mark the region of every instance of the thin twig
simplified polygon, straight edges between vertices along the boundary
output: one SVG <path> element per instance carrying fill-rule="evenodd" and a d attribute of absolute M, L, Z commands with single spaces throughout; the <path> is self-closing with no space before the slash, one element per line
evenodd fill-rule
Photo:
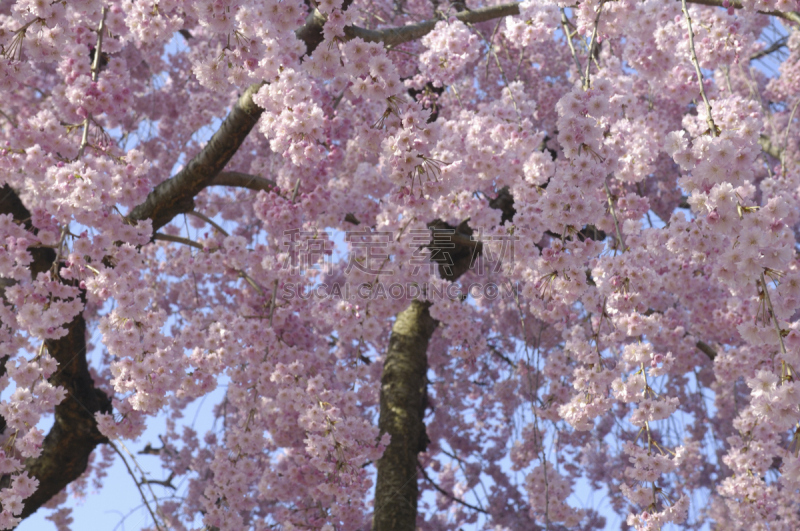
<path fill-rule="evenodd" d="M 516 369 L 517 365 L 509 358 L 503 354 L 495 347 L 491 345 L 488 345 L 489 349 L 493 354 L 499 358 L 504 361 L 513 368 Z"/>
<path fill-rule="evenodd" d="M 756 53 L 749 57 L 749 61 L 757 60 L 778 50 L 782 48 L 787 45 L 788 40 L 788 36 L 784 36 L 774 42 L 768 47 Z"/>
<path fill-rule="evenodd" d="M 193 247 L 202 250 L 206 249 L 206 247 L 200 244 L 189 239 L 177 236 L 160 233 L 155 233 L 153 237 L 154 240 L 166 241 L 168 242 L 179 243 Z"/>
<path fill-rule="evenodd" d="M 591 60 L 593 56 L 594 48 L 596 45 L 596 40 L 599 21 L 600 16 L 605 0 L 601 0 L 595 17 L 593 29 L 588 48 L 588 53 L 587 64 L 584 77 L 583 75 L 583 84 L 584 90 L 589 90 Z"/>
<path fill-rule="evenodd" d="M 564 8 L 561 8 L 561 22 L 562 28 L 573 58 L 575 62 L 577 69 L 578 75 L 581 77 L 582 85 L 586 84 L 584 76 L 583 71 L 578 58 L 573 44 L 571 35 L 568 24 L 568 20 Z"/>
<path fill-rule="evenodd" d="M 18 124 L 11 116 L 0 109 L 0 116 L 2 116 L 11 124 L 13 128 L 18 128 Z"/>
<path fill-rule="evenodd" d="M 625 245 L 621 233 L 619 226 L 618 220 L 610 191 L 606 182 L 604 182 L 605 189 L 610 212 L 612 215 L 614 221 L 616 233 L 618 241 L 621 251 L 624 251 Z"/>
<path fill-rule="evenodd" d="M 776 315 L 772 305 L 764 275 L 763 271 L 760 276 L 761 285 L 763 290 L 764 294 L 779 340 L 781 351 L 785 358 L 787 353 L 783 339 L 783 334 L 778 322 L 777 315 Z"/>
<path fill-rule="evenodd" d="M 695 49 L 694 41 L 694 37 L 691 20 L 687 6 L 687 0 L 681 0 L 683 12 L 686 20 L 688 31 L 691 55 L 691 59 L 695 69 L 699 84 L 700 92 L 706 108 L 707 116 L 706 120 L 709 127 L 710 134 L 713 136 L 719 136 L 720 132 L 713 119 L 712 114 L 712 108 L 707 97 L 704 87 L 704 79 L 699 64 Z"/>
<path fill-rule="evenodd" d="M 225 236 L 229 236 L 229 234 L 219 225 L 208 217 L 203 214 L 196 211 L 191 211 L 187 213 L 193 216 L 204 221 L 213 227 L 219 232 Z"/>
<path fill-rule="evenodd" d="M 161 531 L 162 528 L 152 508 L 141 487 L 141 485 L 137 480 L 133 471 L 122 453 L 113 442 L 109 441 L 108 443 L 112 448 L 120 457 L 128 472 L 133 479 L 136 486 L 147 509 L 150 514 L 157 529 Z"/>
<path fill-rule="evenodd" d="M 97 82 L 100 65 L 100 59 L 102 52 L 103 35 L 105 30 L 105 23 L 107 12 L 106 6 L 101 9 L 101 20 L 97 30 L 97 39 L 95 49 L 95 53 L 91 67 L 91 77 L 93 82 Z M 88 144 L 89 127 L 92 120 L 92 114 L 88 113 L 83 123 L 83 128 L 81 142 L 76 160 L 81 159 Z"/>
<path fill-rule="evenodd" d="M 780 151 L 781 175 L 785 175 L 784 171 L 785 165 L 785 155 L 788 144 L 790 128 L 796 111 L 800 102 L 800 97 L 796 102 L 793 107 L 788 120 L 784 134 L 783 144 Z"/>
<path fill-rule="evenodd" d="M 418 467 L 422 474 L 425 479 L 430 483 L 433 488 L 448 498 L 472 510 L 485 514 L 489 514 L 487 511 L 479 507 L 470 504 L 464 501 L 452 494 L 447 492 L 438 485 L 428 476 L 426 471 L 422 465 L 418 462 Z"/>
<path fill-rule="evenodd" d="M 171 472 L 169 476 L 166 480 L 161 480 L 142 478 L 140 484 L 146 484 L 151 485 L 149 484 L 159 485 L 163 487 L 168 488 L 175 490 L 177 489 L 172 483 L 172 479 L 174 479 L 175 473 Z"/>
<path fill-rule="evenodd" d="M 269 324 L 271 328 L 273 325 L 273 319 L 276 301 L 278 285 L 279 283 L 277 278 L 274 282 L 273 291 L 270 305 Z"/>

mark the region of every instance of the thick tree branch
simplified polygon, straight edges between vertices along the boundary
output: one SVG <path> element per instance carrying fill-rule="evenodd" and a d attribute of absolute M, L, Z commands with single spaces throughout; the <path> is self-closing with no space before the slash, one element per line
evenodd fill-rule
<path fill-rule="evenodd" d="M 358 37 L 368 42 L 380 42 L 389 47 L 419 39 L 429 33 L 441 19 L 437 18 L 417 23 L 399 27 L 379 30 L 372 30 L 355 26 L 349 26 L 345 28 L 345 36 L 350 39 Z M 477 23 L 519 14 L 519 3 L 510 3 L 473 10 L 467 10 L 454 14 L 455 18 L 465 23 Z"/>
<path fill-rule="evenodd" d="M 24 226 L 26 230 L 37 233 L 31 222 L 31 214 L 24 205 L 15 191 L 6 183 L 0 190 L 0 215 L 5 214 L 11 214 L 16 222 Z M 50 269 L 56 257 L 56 253 L 54 249 L 43 247 L 33 247 L 28 249 L 32 256 L 33 262 L 29 265 L 34 279 L 41 273 Z"/>
<path fill-rule="evenodd" d="M 489 201 L 490 207 L 494 209 L 502 211 L 501 224 L 512 220 L 516 212 L 514 205 L 514 200 L 507 186 L 499 190 L 497 196 Z"/>
<path fill-rule="evenodd" d="M 59 371 L 51 378 L 51 382 L 66 389 L 68 397 L 55 408 L 55 423 L 45 439 L 40 457 L 26 461 L 26 470 L 40 481 L 39 489 L 25 502 L 22 518 L 27 517 L 82 474 L 85 470 L 91 453 L 97 445 L 108 440 L 98 431 L 94 415 L 98 411 L 109 413 L 112 409 L 110 400 L 103 392 L 95 388 L 86 362 L 85 323 L 83 316 L 79 315 L 68 326 L 68 333 L 63 339 L 46 341 L 47 350 L 59 362 Z M 155 231 L 166 224 L 178 214 L 193 210 L 194 196 L 209 185 L 237 186 L 262 190 L 274 189 L 275 184 L 265 179 L 231 172 L 220 175 L 221 171 L 242 144 L 263 111 L 251 100 L 262 84 L 253 84 L 245 91 L 219 129 L 202 151 L 195 156 L 183 170 L 157 187 L 142 204 L 134 208 L 128 217 L 132 221 L 152 219 Z M 0 193 L 0 213 L 10 213 L 31 231 L 30 214 L 12 189 L 6 185 Z M 32 248 L 33 262 L 31 269 L 34 276 L 50 269 L 57 254 L 50 248 Z"/>
<path fill-rule="evenodd" d="M 96 388 L 88 369 L 86 354 L 86 328 L 84 318 L 80 314 L 68 326 L 68 334 L 57 340 L 49 340 L 45 343 L 49 353 L 58 361 L 59 368 L 49 382 L 62 387 L 67 391 L 67 396 L 55 409 L 55 422 L 44 441 L 41 455 L 35 459 L 27 459 L 26 470 L 40 481 L 39 488 L 25 502 L 22 518 L 27 517 L 85 472 L 90 454 L 99 443 L 107 442 L 107 438 L 100 433 L 94 416 L 95 412 L 112 413 L 111 399 L 102 391 Z"/>
<path fill-rule="evenodd" d="M 176 175 L 159 184 L 148 196 L 144 202 L 133 209 L 127 217 L 132 221 L 151 219 L 154 232 L 168 223 L 176 216 L 194 210 L 194 197 L 212 182 L 222 170 L 239 148 L 257 122 L 263 110 L 254 103 L 252 99 L 264 83 L 257 83 L 250 86 L 238 100 L 229 114 L 204 148 Z"/>
<path fill-rule="evenodd" d="M 473 231 L 465 221 L 456 228 L 438 219 L 428 224 L 431 234 L 431 243 L 427 246 L 430 251 L 432 260 L 438 264 L 441 277 L 453 282 L 474 265 L 474 260 L 483 250 L 482 242 L 472 239 Z"/>
<path fill-rule="evenodd" d="M 262 110 L 252 101 L 252 97 L 264 83 L 257 83 L 250 86 L 239 99 L 231 112 L 206 146 L 176 175 L 158 185 L 143 203 L 132 210 L 128 217 L 132 221 L 152 219 L 154 232 L 172 220 L 175 216 L 193 209 L 195 196 L 213 181 L 240 147 L 259 118 Z M 351 25 L 344 29 L 347 39 L 359 37 L 369 42 L 381 42 L 387 46 L 394 46 L 420 38 L 431 31 L 439 19 L 432 19 L 415 24 L 379 30 L 372 30 Z M 511 3 L 474 10 L 465 10 L 456 14 L 455 18 L 466 23 L 477 23 L 519 14 L 519 3 Z M 326 18 L 315 9 L 309 16 L 305 25 L 298 30 L 296 35 L 307 44 L 307 53 L 311 53 L 323 40 L 322 27 Z M 800 23 L 800 17 L 796 13 L 768 12 L 765 13 Z M 722 7 L 722 0 L 689 0 L 690 3 Z M 741 8 L 741 3 L 731 2 L 734 7 Z M 345 2 L 344 9 L 351 2 Z"/>
<path fill-rule="evenodd" d="M 79 315 L 67 326 L 68 334 L 57 340 L 47 340 L 45 344 L 48 351 L 58 363 L 59 369 L 50 379 L 51 384 L 63 387 L 67 392 L 67 396 L 55 409 L 53 426 L 43 442 L 42 454 L 37 458 L 27 460 L 24 469 L 39 480 L 39 487 L 32 496 L 25 500 L 21 518 L 27 517 L 84 473 L 91 453 L 98 444 L 107 440 L 98 430 L 93 413 L 111 411 L 111 402 L 104 392 L 95 388 L 88 367 L 86 356 L 86 328 L 83 316 Z M 0 191 L 0 214 L 10 214 L 29 231 L 36 232 L 30 221 L 30 213 L 13 190 L 6 184 Z M 54 250 L 49 248 L 30 248 L 33 259 L 31 270 L 34 278 L 40 273 L 51 269 L 57 256 Z M 0 426 L 4 432 L 6 426 L 3 419 Z M 1 371 L 5 371 L 4 363 Z"/>
<path fill-rule="evenodd" d="M 304 25 L 296 31 L 296 37 L 305 43 L 308 55 L 312 54 L 319 44 L 323 43 L 324 37 L 322 32 L 322 28 L 326 21 L 326 16 L 321 13 L 314 7 L 308 16 Z M 344 0 L 342 7 L 342 11 L 346 10 L 348 6 L 352 3 L 352 0 Z"/>
<path fill-rule="evenodd" d="M 413 24 L 392 28 L 377 30 L 372 30 L 355 26 L 349 26 L 345 28 L 346 38 L 350 39 L 358 37 L 368 42 L 380 42 L 389 47 L 395 46 L 421 38 L 431 31 L 440 18 L 436 18 Z M 455 18 L 465 23 L 478 23 L 508 16 L 514 16 L 519 15 L 519 3 L 508 3 L 500 5 L 482 8 L 474 10 L 464 10 L 454 15 Z M 800 24 L 800 15 L 795 12 L 767 11 L 758 11 L 760 13 L 777 17 Z M 687 0 L 688 3 L 716 7 L 723 7 L 723 0 Z M 743 9 L 740 1 L 734 0 L 730 2 L 731 6 L 737 9 Z"/>
<path fill-rule="evenodd" d="M 148 196 L 144 202 L 133 209 L 127 217 L 132 222 L 148 219 L 152 220 L 154 233 L 169 222 L 176 216 L 194 210 L 194 198 L 198 193 L 211 184 L 238 150 L 264 111 L 253 102 L 253 97 L 265 83 L 251 84 L 239 98 L 231 111 L 206 145 L 180 172 L 158 185 Z M 306 45 L 308 55 L 323 41 L 322 27 L 326 19 L 315 9 L 302 27 L 297 30 L 296 34 Z M 343 10 L 350 4 L 352 0 L 345 0 Z"/>

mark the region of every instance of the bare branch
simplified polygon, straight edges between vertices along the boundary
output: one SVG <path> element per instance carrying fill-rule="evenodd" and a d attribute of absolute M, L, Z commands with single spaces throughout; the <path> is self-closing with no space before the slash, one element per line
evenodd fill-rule
<path fill-rule="evenodd" d="M 694 39 L 694 33 L 692 27 L 692 22 L 687 5 L 687 0 L 681 0 L 682 4 L 682 10 L 684 14 L 688 30 L 691 58 L 693 64 L 696 72 L 701 96 L 705 105 L 707 116 L 706 120 L 709 127 L 710 134 L 713 136 L 719 136 L 720 132 L 713 119 L 712 114 L 712 108 L 706 94 L 704 86 L 704 79 L 695 50 Z"/>
<path fill-rule="evenodd" d="M 758 13 L 777 17 L 800 24 L 800 14 L 793 11 L 784 12 L 778 11 L 763 11 L 759 10 Z M 723 7 L 723 0 L 687 0 L 688 3 L 716 7 Z M 740 0 L 730 0 L 730 6 L 736 9 L 742 9 L 743 7 Z"/>
<path fill-rule="evenodd" d="M 394 46 L 421 38 L 431 31 L 440 19 L 436 18 L 418 23 L 399 27 L 380 30 L 371 30 L 355 26 L 349 26 L 345 28 L 345 34 L 348 39 L 352 39 L 358 37 L 368 42 L 381 42 L 387 46 Z M 467 10 L 456 13 L 455 18 L 465 23 L 479 23 L 507 16 L 519 15 L 519 4 L 511 3 L 474 10 Z"/>
<path fill-rule="evenodd" d="M 774 42 L 768 47 L 750 56 L 749 60 L 752 61 L 757 60 L 774 52 L 783 48 L 787 44 L 788 40 L 788 36 L 784 36 Z"/>
<path fill-rule="evenodd" d="M 800 103 L 800 97 L 793 106 L 784 132 L 784 136 L 781 149 L 780 147 L 780 162 L 781 174 L 785 176 L 785 163 L 786 149 L 788 145 L 789 134 L 790 130 L 795 114 Z"/>
<path fill-rule="evenodd" d="M 172 489 L 176 491 L 176 487 L 172 483 L 172 479 L 174 479 L 174 472 L 172 472 L 169 477 L 165 480 L 160 480 L 143 478 L 139 483 L 141 485 L 159 485 L 163 487 Z"/>
<path fill-rule="evenodd" d="M 224 186 L 244 188 L 256 191 L 264 191 L 268 192 L 274 190 L 278 190 L 277 185 L 274 181 L 258 176 L 239 172 L 223 171 L 210 181 L 209 186 Z"/>
<path fill-rule="evenodd" d="M 595 48 L 597 45 L 597 31 L 600 17 L 605 0 L 600 0 L 600 4 L 597 11 L 593 26 L 593 30 L 591 36 L 588 48 L 588 54 L 591 58 L 595 52 Z M 587 59 L 586 69 L 583 78 L 584 86 L 584 90 L 588 90 L 590 83 L 590 69 L 591 61 Z"/>
<path fill-rule="evenodd" d="M 620 229 L 618 219 L 615 208 L 613 199 L 607 184 L 604 180 L 604 185 L 609 208 L 609 210 L 612 215 L 614 222 L 615 229 L 618 243 L 616 248 L 618 248 L 624 252 L 626 248 Z"/>
<path fill-rule="evenodd" d="M 96 31 L 97 37 L 94 53 L 94 57 L 91 66 L 91 77 L 93 82 L 97 81 L 100 69 L 100 65 L 102 54 L 102 47 L 105 30 L 105 23 L 107 15 L 107 10 L 105 6 L 101 8 L 101 20 Z M 88 144 L 88 140 L 90 124 L 92 120 L 92 114 L 90 113 L 84 118 L 82 136 L 78 153 L 76 159 L 81 159 Z"/>
<path fill-rule="evenodd" d="M 576 53 L 572 39 L 572 35 L 569 29 L 567 16 L 564 8 L 561 8 L 561 23 L 562 29 L 572 56 L 577 68 L 578 75 L 581 77 L 582 83 L 585 87 L 586 82 L 581 65 Z"/>
<path fill-rule="evenodd" d="M 145 447 L 137 453 L 141 455 L 161 455 L 161 453 L 164 449 L 164 447 L 158 448 L 154 448 L 151 443 L 147 443 Z"/>
<path fill-rule="evenodd" d="M 481 508 L 470 504 L 464 501 L 457 497 L 453 494 L 449 493 L 443 489 L 430 478 L 427 474 L 423 466 L 420 463 L 419 468 L 423 476 L 433 488 L 442 494 L 446 497 L 460 504 L 469 509 L 485 514 L 489 514 L 488 512 Z"/>
<path fill-rule="evenodd" d="M 179 243 L 203 250 L 206 248 L 202 245 L 189 239 L 177 236 L 160 233 L 155 233 L 153 236 L 153 240 L 158 241 L 164 241 L 168 242 Z"/>

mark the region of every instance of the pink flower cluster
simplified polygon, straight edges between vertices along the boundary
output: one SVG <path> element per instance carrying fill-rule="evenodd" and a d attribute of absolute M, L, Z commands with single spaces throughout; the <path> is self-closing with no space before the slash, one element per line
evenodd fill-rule
<path fill-rule="evenodd" d="M 69 394 L 55 380 L 64 370 L 53 353 L 84 324 L 92 384 L 110 396 L 113 412 L 96 414 L 98 430 L 112 441 L 138 441 L 154 417 L 165 419 L 160 464 L 188 487 L 184 498 L 152 500 L 156 527 L 240 529 L 362 529 L 372 524 L 376 464 L 392 440 L 379 429 L 383 368 L 398 316 L 416 296 L 437 323 L 427 345 L 424 417 L 429 444 L 420 455 L 420 529 L 603 528 L 607 512 L 580 506 L 576 495 L 586 485 L 607 495 L 610 509 L 638 531 L 664 528 L 798 529 L 800 391 L 800 265 L 797 254 L 800 225 L 800 129 L 796 126 L 800 52 L 794 0 L 706 3 L 657 0 L 526 1 L 516 7 L 490 2 L 433 6 L 432 2 L 256 0 L 17 2 L 0 8 L 0 89 L 11 96 L 0 101 L 0 183 L 9 187 L 0 198 L 0 389 L 0 474 L 10 476 L 0 493 L 0 529 L 14 528 L 37 485 L 29 465 L 46 451 L 43 425 Z M 104 478 L 115 456 L 106 447 L 67 492 L 79 495 Z M 197 434 L 185 416 L 188 406 L 206 399 L 216 424 Z M 236 122 L 237 111 L 220 126 L 233 103 L 262 109 L 253 134 Z M 66 491 L 49 503 L 59 530 L 71 524 Z M 132 221 L 141 204 L 158 203 L 153 220 Z M 417 295 L 393 297 L 381 290 L 394 284 Z M 498 297 L 477 296 L 476 285 L 497 287 Z M 755 67 L 778 57 L 778 69 Z M 192 200 L 171 195 L 191 188 Z"/>
<path fill-rule="evenodd" d="M 428 49 L 420 57 L 421 74 L 432 81 L 434 86 L 451 85 L 462 70 L 479 57 L 479 37 L 471 32 L 463 22 L 456 20 L 438 22 L 433 30 L 421 39 L 421 43 Z"/>

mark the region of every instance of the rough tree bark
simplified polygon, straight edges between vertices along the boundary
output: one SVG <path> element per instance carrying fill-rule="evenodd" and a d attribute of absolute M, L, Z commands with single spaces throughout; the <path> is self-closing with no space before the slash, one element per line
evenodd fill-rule
<path fill-rule="evenodd" d="M 418 489 L 417 455 L 426 449 L 428 440 L 423 419 L 426 407 L 426 393 L 427 351 L 428 343 L 438 323 L 429 314 L 429 302 L 413 301 L 411 305 L 397 316 L 392 332 L 381 378 L 379 427 L 382 433 L 390 433 L 391 440 L 383 456 L 377 463 L 378 475 L 376 488 L 373 524 L 375 531 L 403 530 L 414 530 L 416 521 Z"/>

